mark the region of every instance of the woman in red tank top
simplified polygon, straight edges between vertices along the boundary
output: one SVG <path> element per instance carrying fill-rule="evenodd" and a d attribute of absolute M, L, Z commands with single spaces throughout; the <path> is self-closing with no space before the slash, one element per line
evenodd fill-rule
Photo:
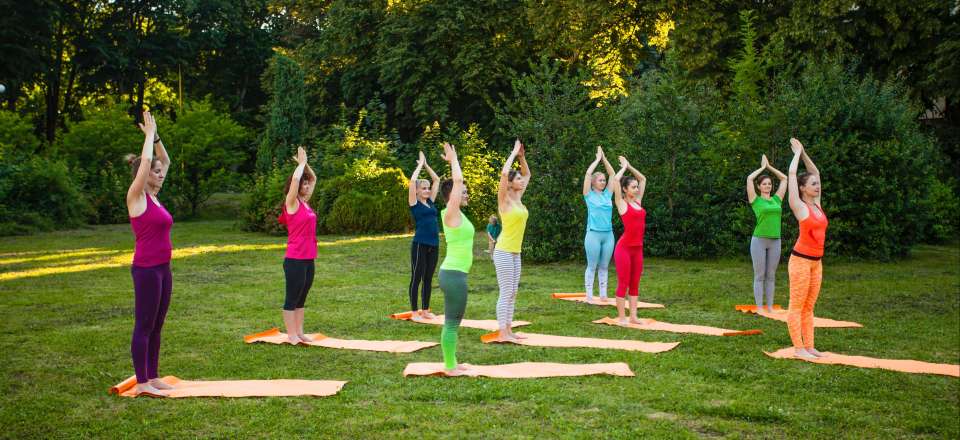
<path fill-rule="evenodd" d="M 821 206 L 821 174 L 798 140 L 791 138 L 791 147 L 795 155 L 789 167 L 788 198 L 791 209 L 799 224 L 800 232 L 788 263 L 788 271 L 790 282 L 790 299 L 788 319 L 788 329 L 797 357 L 812 359 L 826 356 L 814 348 L 814 307 L 820 292 L 822 276 L 822 258 L 824 251 L 825 235 L 828 224 L 827 218 Z M 797 171 L 801 158 L 808 172 L 798 175 Z"/>
<path fill-rule="evenodd" d="M 172 386 L 159 379 L 158 368 L 162 326 L 169 306 L 172 289 L 172 274 L 170 268 L 172 249 L 170 233 L 173 219 L 156 197 L 162 186 L 171 161 L 157 133 L 156 123 L 150 112 L 143 112 L 143 122 L 139 126 L 146 136 L 140 156 L 129 154 L 127 158 L 132 167 L 133 179 L 126 197 L 126 203 L 131 224 L 136 240 L 131 272 L 135 296 L 135 323 L 131 343 L 131 355 L 137 380 L 136 390 L 138 394 L 165 398 Z"/>
<path fill-rule="evenodd" d="M 638 324 L 637 307 L 640 280 L 643 270 L 643 243 L 645 231 L 646 212 L 642 206 L 642 199 L 645 191 L 646 179 L 644 175 L 631 166 L 624 156 L 619 156 L 621 168 L 610 182 L 611 190 L 614 194 L 614 200 L 624 226 L 624 231 L 614 249 L 614 258 L 617 276 L 616 302 L 619 322 L 626 324 L 624 307 L 625 297 L 629 295 L 630 315 L 629 322 Z M 631 172 L 631 176 L 623 177 L 626 170 Z"/>

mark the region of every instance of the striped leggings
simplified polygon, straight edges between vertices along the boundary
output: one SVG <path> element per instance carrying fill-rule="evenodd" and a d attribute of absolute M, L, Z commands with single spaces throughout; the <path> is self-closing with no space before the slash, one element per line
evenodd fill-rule
<path fill-rule="evenodd" d="M 507 252 L 500 250 L 494 250 L 492 258 L 495 266 L 499 288 L 499 297 L 497 303 L 496 312 L 499 328 L 511 328 L 515 309 L 515 302 L 518 290 L 521 271 L 521 254 Z"/>

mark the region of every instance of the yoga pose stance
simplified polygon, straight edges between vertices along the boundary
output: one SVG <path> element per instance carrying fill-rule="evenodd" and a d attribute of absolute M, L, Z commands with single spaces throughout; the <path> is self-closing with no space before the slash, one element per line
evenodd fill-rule
<path fill-rule="evenodd" d="M 131 344 L 132 361 L 137 381 L 136 390 L 138 395 L 165 397 L 172 386 L 159 379 L 158 370 L 162 328 L 170 302 L 172 290 L 172 275 L 170 265 L 172 253 L 171 230 L 174 220 L 157 198 L 171 162 L 157 132 L 157 125 L 152 115 L 145 111 L 139 127 L 146 134 L 140 155 L 128 155 L 127 160 L 132 169 L 133 180 L 129 187 L 126 200 L 131 226 L 135 236 L 135 249 L 131 268 L 135 297 L 135 322 Z"/>
<path fill-rule="evenodd" d="M 313 193 L 316 178 L 314 173 L 307 163 L 306 151 L 300 146 L 295 157 L 297 167 L 287 182 L 284 189 L 285 200 L 278 221 L 286 226 L 288 233 L 287 247 L 283 265 L 286 283 L 286 293 L 283 308 L 283 319 L 289 342 L 294 345 L 312 340 L 303 333 L 305 300 L 313 282 L 315 270 L 315 260 L 317 253 L 316 224 L 316 215 L 307 202 Z"/>
<path fill-rule="evenodd" d="M 595 274 L 599 277 L 598 282 L 600 301 L 606 301 L 607 297 L 608 273 L 609 262 L 612 255 L 615 243 L 612 224 L 612 193 L 607 188 L 607 175 L 614 175 L 613 168 L 606 158 L 600 146 L 598 145 L 595 159 L 588 168 L 585 174 L 583 184 L 583 195 L 587 210 L 587 224 L 584 245 L 586 253 L 587 265 L 584 278 L 587 303 L 593 301 L 593 289 Z M 602 160 L 607 174 L 594 171 Z"/>
<path fill-rule="evenodd" d="M 439 284 L 444 296 L 444 323 L 441 334 L 441 345 L 444 361 L 445 373 L 450 376 L 459 376 L 469 368 L 464 364 L 458 364 L 456 358 L 457 332 L 465 311 L 468 290 L 467 279 L 473 260 L 473 244 L 475 232 L 474 226 L 461 211 L 461 207 L 467 205 L 468 197 L 456 151 L 452 145 L 444 143 L 444 160 L 450 164 L 452 178 L 443 182 L 441 191 L 446 202 L 446 207 L 441 214 L 447 252 L 439 270 Z"/>
<path fill-rule="evenodd" d="M 787 189 L 787 176 L 769 164 L 767 157 L 763 154 L 760 167 L 748 176 L 746 184 L 747 198 L 756 216 L 756 224 L 751 241 L 750 250 L 753 264 L 754 276 L 753 290 L 758 313 L 763 310 L 764 296 L 766 296 L 768 311 L 773 312 L 774 301 L 775 275 L 779 263 L 781 251 L 781 223 L 782 201 Z M 772 178 L 768 175 L 760 175 L 766 168 L 781 181 L 775 195 L 771 195 L 773 188 Z M 755 184 L 755 180 L 759 174 L 759 184 Z M 755 188 L 759 188 L 760 194 L 758 196 Z"/>
<path fill-rule="evenodd" d="M 825 355 L 814 348 L 814 307 L 820 291 L 822 276 L 822 258 L 824 251 L 825 234 L 828 224 L 827 218 L 821 206 L 821 175 L 802 145 L 798 140 L 791 138 L 790 142 L 794 155 L 789 167 L 789 205 L 799 224 L 799 235 L 788 263 L 788 270 L 790 285 L 790 295 L 788 321 L 788 329 L 797 357 L 810 358 L 822 357 Z M 807 172 L 797 175 L 798 165 L 802 157 Z"/>
<path fill-rule="evenodd" d="M 415 233 L 411 246 L 411 280 L 408 290 L 411 308 L 413 313 L 412 320 L 418 321 L 422 318 L 431 319 L 435 317 L 430 311 L 430 303 L 432 278 L 437 264 L 439 249 L 437 210 L 434 203 L 440 184 L 440 178 L 427 163 L 424 154 L 420 152 L 416 168 L 410 177 L 408 199 L 411 214 L 415 222 Z M 420 171 L 425 168 L 431 178 L 432 182 L 419 178 Z M 422 282 L 422 308 L 418 308 L 418 288 Z"/>
<path fill-rule="evenodd" d="M 525 156 L 525 148 L 518 138 L 512 152 L 502 168 L 498 192 L 498 210 L 502 224 L 502 231 L 495 247 L 492 258 L 495 266 L 499 288 L 499 295 L 496 311 L 499 328 L 498 340 L 505 341 L 525 338 L 512 333 L 512 324 L 521 271 L 521 248 L 529 210 L 522 204 L 522 197 L 530 180 L 530 171 Z M 520 171 L 512 170 L 513 160 L 519 160 Z"/>
<path fill-rule="evenodd" d="M 630 323 L 639 323 L 637 316 L 637 303 L 639 292 L 639 284 L 643 270 L 643 241 L 645 229 L 646 212 L 642 206 L 642 199 L 645 191 L 646 177 L 636 169 L 621 155 L 619 161 L 621 167 L 610 184 L 615 197 L 616 206 L 624 226 L 624 232 L 617 243 L 614 252 L 614 257 L 617 273 L 616 302 L 619 322 L 626 324 L 624 309 L 625 296 L 629 294 Z M 623 176 L 626 170 L 631 171 L 631 176 Z"/>

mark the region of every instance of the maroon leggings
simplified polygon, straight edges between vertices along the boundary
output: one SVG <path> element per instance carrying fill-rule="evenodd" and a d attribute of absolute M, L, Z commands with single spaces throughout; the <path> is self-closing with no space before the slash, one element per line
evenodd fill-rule
<path fill-rule="evenodd" d="M 131 344 L 131 352 L 134 369 L 138 383 L 143 383 L 158 377 L 158 368 L 162 326 L 170 303 L 172 288 L 172 276 L 169 263 L 148 267 L 131 266 L 131 272 L 134 286 L 135 298 L 135 322 Z"/>
<path fill-rule="evenodd" d="M 614 257 L 618 283 L 616 290 L 616 297 L 623 298 L 628 294 L 636 298 L 639 294 L 638 289 L 643 270 L 643 246 L 628 246 L 618 243 L 614 250 Z"/>

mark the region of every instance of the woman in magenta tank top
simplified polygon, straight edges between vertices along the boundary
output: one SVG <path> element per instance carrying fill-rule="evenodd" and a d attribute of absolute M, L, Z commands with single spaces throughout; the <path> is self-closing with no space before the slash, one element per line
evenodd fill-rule
<path fill-rule="evenodd" d="M 287 248 L 283 265 L 286 283 L 286 295 L 282 314 L 289 342 L 295 345 L 303 341 L 308 343 L 312 339 L 305 335 L 303 328 L 305 300 L 313 282 L 317 249 L 316 228 L 317 220 L 316 215 L 307 202 L 311 197 L 316 180 L 315 175 L 307 163 L 306 151 L 300 147 L 295 158 L 298 164 L 294 172 L 287 182 L 284 189 L 285 199 L 278 221 L 286 226 L 288 233 Z"/>
<path fill-rule="evenodd" d="M 172 289 L 172 277 L 170 266 L 172 247 L 171 239 L 172 217 L 156 197 L 162 187 L 170 163 L 170 159 L 158 135 L 155 120 L 149 112 L 143 112 L 143 122 L 139 125 L 145 136 L 141 154 L 126 156 L 132 168 L 133 178 L 126 197 L 126 203 L 135 240 L 135 249 L 131 268 L 135 297 L 135 323 L 131 343 L 131 354 L 137 382 L 136 389 L 138 394 L 164 398 L 172 386 L 159 379 L 158 369 L 162 326 L 169 306 Z"/>
<path fill-rule="evenodd" d="M 619 156 L 621 168 L 610 182 L 611 189 L 615 197 L 615 204 L 624 225 L 624 231 L 614 249 L 614 257 L 618 283 L 616 291 L 618 318 L 621 323 L 626 324 L 624 309 L 625 296 L 629 295 L 630 315 L 629 323 L 638 323 L 637 308 L 639 283 L 643 270 L 643 242 L 645 230 L 646 213 L 641 204 L 645 190 L 646 180 L 645 176 L 631 166 L 624 156 Z M 624 177 L 624 172 L 629 169 L 632 175 Z"/>

